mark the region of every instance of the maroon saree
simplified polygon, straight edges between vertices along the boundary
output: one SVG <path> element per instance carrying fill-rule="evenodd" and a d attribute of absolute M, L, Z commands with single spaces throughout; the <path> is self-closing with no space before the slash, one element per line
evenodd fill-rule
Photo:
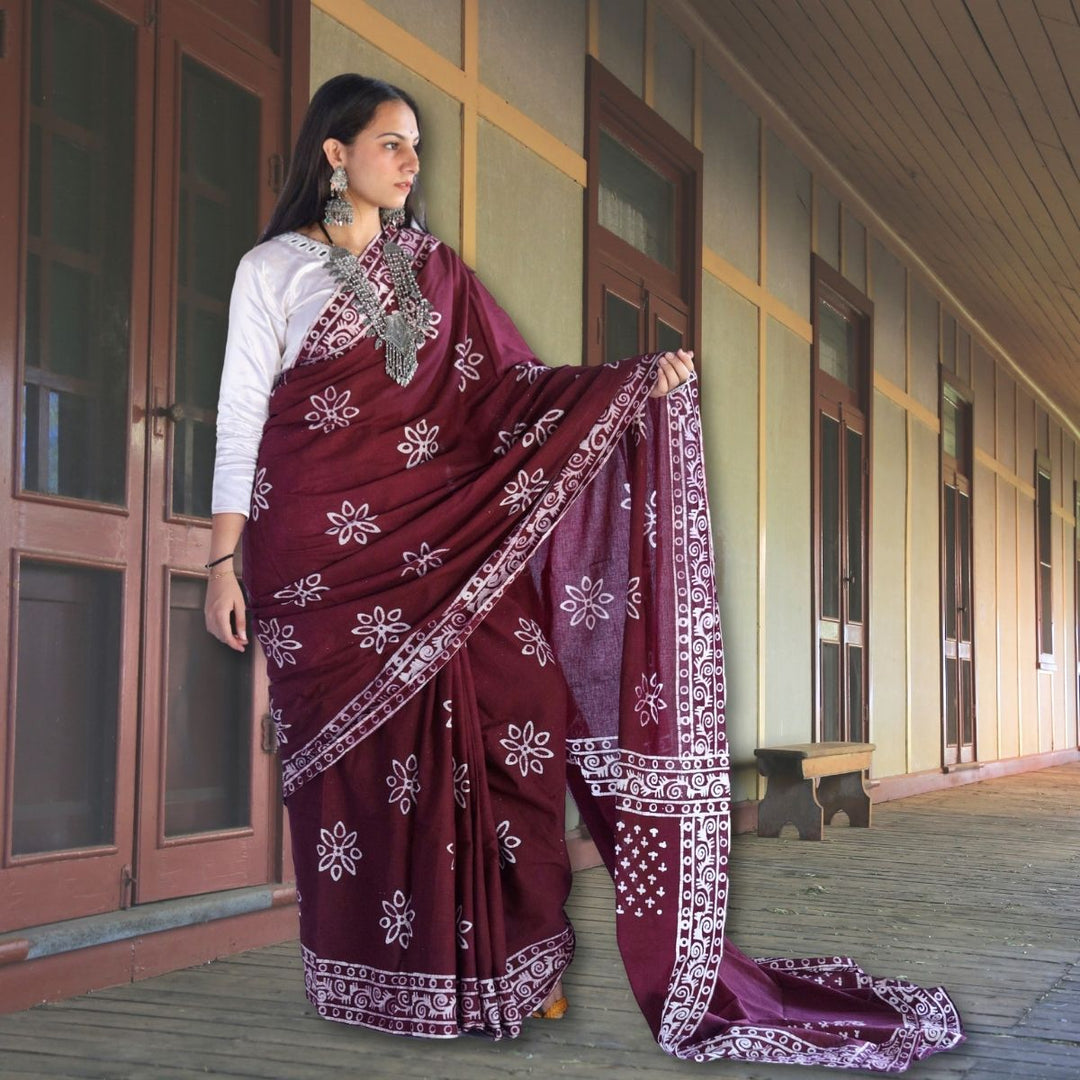
<path fill-rule="evenodd" d="M 725 1057 L 893 1071 L 962 1040 L 959 1018 L 945 991 L 871 978 L 846 958 L 750 961 L 724 940 L 730 797 L 723 717 L 723 664 L 695 385 L 651 401 L 655 356 L 593 369 L 544 367 L 470 271 L 432 236 L 402 229 L 391 234 L 412 256 L 420 287 L 436 312 L 412 382 L 403 389 L 385 375 L 383 357 L 346 295 L 338 291 L 311 329 L 298 361 L 275 386 L 259 459 L 243 559 L 255 630 L 267 656 L 293 843 L 307 993 L 321 1016 L 403 1034 L 445 1038 L 470 1031 L 513 1037 L 573 957 L 573 934 L 562 909 L 570 882 L 561 815 L 567 780 L 616 884 L 618 941 L 635 995 L 663 1049 L 698 1061 Z M 382 252 L 386 231 L 360 257 L 384 304 L 395 304 Z"/>

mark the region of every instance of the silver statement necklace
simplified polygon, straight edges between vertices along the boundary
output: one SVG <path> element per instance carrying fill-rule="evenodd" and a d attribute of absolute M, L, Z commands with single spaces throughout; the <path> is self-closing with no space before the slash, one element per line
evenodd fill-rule
<path fill-rule="evenodd" d="M 328 270 L 336 281 L 351 293 L 354 303 L 368 323 L 363 334 L 376 336 L 376 348 L 383 347 L 385 354 L 385 370 L 388 376 L 401 386 L 407 386 L 418 368 L 417 351 L 432 320 L 432 305 L 422 294 L 417 283 L 409 253 L 391 238 L 383 242 L 383 255 L 390 270 L 398 310 L 387 313 L 380 304 L 375 288 L 361 269 L 358 257 L 340 245 L 335 244 L 323 226 L 330 249 Z"/>

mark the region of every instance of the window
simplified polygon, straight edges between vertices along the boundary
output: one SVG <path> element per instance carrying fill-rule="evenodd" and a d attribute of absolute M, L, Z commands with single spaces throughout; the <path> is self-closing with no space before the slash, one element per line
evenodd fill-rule
<path fill-rule="evenodd" d="M 947 767 L 975 761 L 975 730 L 972 560 L 971 407 L 969 392 L 943 370 L 941 400 L 941 586 L 943 718 L 943 765 Z"/>
<path fill-rule="evenodd" d="M 1051 467 L 1049 458 L 1038 452 L 1036 458 L 1036 570 L 1036 614 L 1039 667 L 1050 670 L 1054 668 L 1054 644 L 1052 598 L 1052 536 Z"/>
<path fill-rule="evenodd" d="M 814 738 L 821 741 L 864 740 L 868 737 L 869 670 L 868 661 L 869 625 L 870 412 L 872 303 L 816 255 L 813 260 L 812 444 L 814 607 L 813 621 L 815 697 Z"/>
<path fill-rule="evenodd" d="M 585 362 L 595 365 L 646 352 L 693 347 L 700 330 L 701 200 L 701 153 L 590 57 L 588 69 L 588 178 L 586 232 L 587 280 L 585 332 Z"/>

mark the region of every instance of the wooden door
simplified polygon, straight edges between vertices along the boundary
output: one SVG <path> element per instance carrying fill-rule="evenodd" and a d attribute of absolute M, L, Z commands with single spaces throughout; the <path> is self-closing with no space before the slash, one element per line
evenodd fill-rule
<path fill-rule="evenodd" d="M 157 61 L 158 79 L 151 357 L 152 420 L 148 434 L 147 523 L 143 704 L 144 725 L 140 747 L 137 901 L 146 901 L 269 881 L 274 839 L 271 818 L 275 776 L 262 720 L 268 712 L 261 656 L 253 644 L 244 656 L 225 649 L 206 633 L 202 614 L 213 464 L 215 411 L 233 270 L 273 208 L 272 162 L 281 158 L 280 69 L 207 27 L 204 11 L 192 2 L 166 5 L 158 28 Z"/>
<path fill-rule="evenodd" d="M 0 55 L 0 137 L 11 152 L 0 158 L 0 426 L 0 542 L 0 595 L 11 600 L 2 614 L 11 645 L 0 656 L 0 932 L 124 907 L 131 903 L 273 880 L 278 871 L 276 782 L 259 723 L 266 709 L 260 660 L 235 658 L 206 635 L 201 618 L 215 401 L 232 270 L 269 211 L 284 144 L 286 55 L 301 0 L 254 0 L 243 5 L 208 5 L 189 0 L 14 0 L 3 7 L 5 48 Z"/>
<path fill-rule="evenodd" d="M 812 349 L 812 489 L 814 593 L 813 629 L 815 704 L 813 738 L 822 741 L 866 741 L 869 737 L 869 544 L 871 459 L 869 438 L 872 362 L 872 303 L 815 255 L 813 262 L 814 343 Z"/>
<path fill-rule="evenodd" d="M 858 410 L 824 401 L 819 410 L 818 504 L 817 509 L 819 551 L 817 593 L 818 738 L 823 741 L 865 740 L 867 724 L 866 652 L 867 584 L 865 571 L 867 462 L 864 419 Z"/>
<path fill-rule="evenodd" d="M 2 650 L 0 684 L 5 694 L 0 791 L 3 851 L 0 866 L 0 931 L 114 909 L 122 904 L 132 867 L 144 494 L 145 366 L 153 82 L 152 40 L 141 1 L 29 0 L 5 5 L 7 49 L 0 65 L 0 136 L 7 151 L 0 166 L 0 358 L 3 364 L 0 519 L 5 556 L 0 562 L 0 594 L 11 599 L 5 615 L 11 648 Z"/>
<path fill-rule="evenodd" d="M 941 513 L 942 591 L 941 613 L 942 631 L 942 729 L 943 765 L 975 761 L 975 719 L 973 626 L 971 474 L 971 405 L 963 390 L 948 376 L 943 376 L 940 408 L 942 419 L 941 445 L 942 501 Z"/>

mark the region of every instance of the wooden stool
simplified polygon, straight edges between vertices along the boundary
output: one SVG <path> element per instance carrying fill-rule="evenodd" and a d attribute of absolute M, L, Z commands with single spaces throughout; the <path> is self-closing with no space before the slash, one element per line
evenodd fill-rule
<path fill-rule="evenodd" d="M 869 827 L 871 822 L 871 802 L 863 775 L 870 766 L 875 744 L 856 742 L 822 742 L 755 749 L 759 773 L 767 778 L 766 797 L 759 803 L 757 835 L 761 837 L 777 837 L 786 822 L 794 824 L 803 840 L 822 840 L 823 824 L 830 822 L 838 810 L 846 811 L 851 827 Z"/>

